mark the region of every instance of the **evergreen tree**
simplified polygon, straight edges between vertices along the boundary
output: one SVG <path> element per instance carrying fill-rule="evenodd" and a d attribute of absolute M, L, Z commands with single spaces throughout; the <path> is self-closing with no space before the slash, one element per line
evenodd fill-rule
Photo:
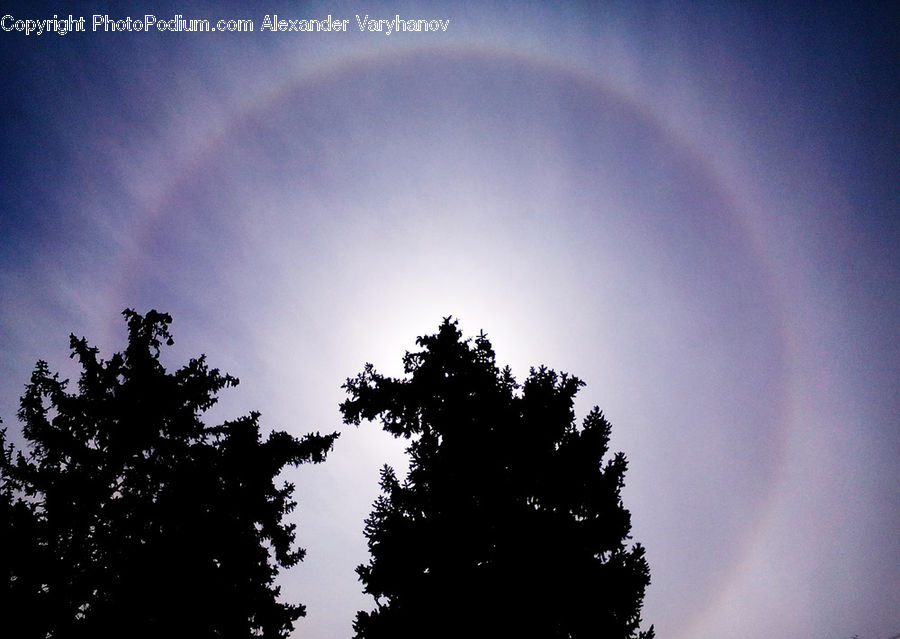
<path fill-rule="evenodd" d="M 344 385 L 350 397 L 340 406 L 347 424 L 378 418 L 387 432 L 409 440 L 410 473 L 402 482 L 387 465 L 381 472 L 382 491 L 364 528 L 372 560 L 357 569 L 365 591 L 376 599 L 375 611 L 358 613 L 354 628 L 361 639 L 441 637 L 652 638 L 654 629 L 639 633 L 641 604 L 650 576 L 641 544 L 630 545 L 630 516 L 620 500 L 627 460 L 621 452 L 607 457 L 610 425 L 597 407 L 577 427 L 572 402 L 582 383 L 578 378 L 541 367 L 533 370 L 520 388 L 508 368 L 498 370 L 490 341 L 482 334 L 473 341 L 463 339 L 455 321 L 445 320 L 436 334 L 416 340 L 422 350 L 404 356 L 404 379 L 380 376 L 371 365 Z"/>
<path fill-rule="evenodd" d="M 280 431 L 262 439 L 257 413 L 215 426 L 205 426 L 201 416 L 216 403 L 219 390 L 236 385 L 239 380 L 209 368 L 203 355 L 171 374 L 160 364 L 160 349 L 173 343 L 168 328 L 172 318 L 154 310 L 143 316 L 127 309 L 128 346 L 105 362 L 84 339 L 70 338 L 72 353 L 82 368 L 76 392 L 67 392 L 67 383 L 39 361 L 22 398 L 18 415 L 28 447 L 17 452 L 0 430 L 0 503 L 4 622 L 15 637 L 93 638 L 120 637 L 285 637 L 304 613 L 304 606 L 282 602 L 274 582 L 280 568 L 294 566 L 305 552 L 295 545 L 294 525 L 282 520 L 294 507 L 292 483 L 276 484 L 276 477 L 285 466 L 322 461 L 338 435 L 307 435 L 300 440 Z"/>

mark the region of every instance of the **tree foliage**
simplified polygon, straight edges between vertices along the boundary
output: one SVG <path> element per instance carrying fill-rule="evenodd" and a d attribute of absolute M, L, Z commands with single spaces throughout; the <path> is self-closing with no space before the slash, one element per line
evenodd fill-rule
<path fill-rule="evenodd" d="M 350 397 L 340 406 L 347 424 L 378 418 L 387 432 L 409 440 L 410 473 L 402 482 L 387 465 L 381 472 L 382 491 L 365 526 L 371 560 L 357 569 L 365 591 L 376 599 L 375 610 L 359 612 L 354 626 L 359 638 L 463 637 L 608 638 L 653 637 L 653 629 L 639 633 L 641 604 L 650 573 L 641 544 L 630 545 L 630 516 L 620 497 L 627 462 L 622 452 L 608 456 L 610 424 L 596 407 L 576 426 L 573 402 L 582 382 L 575 377 L 541 367 L 533 370 L 520 388 L 508 367 L 499 371 L 490 342 L 483 334 L 473 341 L 463 339 L 455 321 L 445 320 L 436 334 L 416 340 L 422 350 L 403 357 L 405 379 L 380 376 L 371 365 L 344 385 Z"/>
<path fill-rule="evenodd" d="M 299 440 L 282 431 L 262 437 L 257 412 L 213 427 L 201 421 L 221 390 L 238 384 L 238 379 L 210 368 L 202 355 L 171 374 L 160 364 L 160 349 L 172 343 L 169 315 L 152 311 L 143 316 L 127 309 L 128 347 L 105 362 L 84 339 L 70 338 L 71 355 L 82 367 L 76 393 L 43 362 L 38 363 L 20 403 L 19 418 L 28 447 L 18 452 L 0 430 L 0 541 L 4 622 L 16 637 L 285 637 L 304 611 L 303 606 L 281 602 L 275 580 L 280 568 L 293 566 L 303 558 L 304 550 L 296 547 L 294 526 L 282 520 L 294 507 L 292 483 L 275 484 L 283 467 L 323 460 L 337 435 L 308 435 Z"/>

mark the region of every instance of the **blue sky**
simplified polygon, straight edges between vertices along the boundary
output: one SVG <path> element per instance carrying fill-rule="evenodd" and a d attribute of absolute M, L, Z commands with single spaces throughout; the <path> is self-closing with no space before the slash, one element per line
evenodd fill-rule
<path fill-rule="evenodd" d="M 0 189 L 0 417 L 14 431 L 17 397 L 39 357 L 71 376 L 67 335 L 82 334 L 109 354 L 123 345 L 122 308 L 166 310 L 175 317 L 172 365 L 201 352 L 241 380 L 212 418 L 260 410 L 265 424 L 299 433 L 340 427 L 341 383 L 369 361 L 385 373 L 399 373 L 402 352 L 452 314 L 467 334 L 489 333 L 499 358 L 521 376 L 538 363 L 574 373 L 587 382 L 578 409 L 599 405 L 613 423 L 613 444 L 630 458 L 625 500 L 653 571 L 643 616 L 663 638 L 794 636 L 885 639 L 900 630 L 900 498 L 898 494 L 900 339 L 898 176 L 898 14 L 882 4 L 745 6 L 674 3 L 272 3 L 259 11 L 228 3 L 174 2 L 115 8 L 110 3 L 4 4 L 12 20 L 86 16 L 88 33 L 28 35 L 0 30 Z M 296 637 L 348 637 L 354 611 L 368 607 L 352 568 L 366 560 L 362 523 L 377 492 L 377 470 L 384 461 L 403 467 L 402 448 L 372 426 L 345 430 L 327 464 L 298 472 L 299 532 L 308 560 L 284 576 L 285 594 L 309 606 Z M 149 12 L 161 19 L 253 19 L 254 33 L 90 32 L 91 15 L 139 19 Z M 445 33 L 359 32 L 355 15 L 451 20 Z M 263 18 L 275 13 L 289 19 L 349 19 L 347 33 L 260 33 Z"/>

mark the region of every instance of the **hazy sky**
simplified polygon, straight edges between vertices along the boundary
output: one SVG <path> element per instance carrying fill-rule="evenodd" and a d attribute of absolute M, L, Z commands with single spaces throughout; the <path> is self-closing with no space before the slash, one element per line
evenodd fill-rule
<path fill-rule="evenodd" d="M 471 336 L 483 329 L 519 378 L 537 363 L 574 373 L 586 381 L 578 410 L 599 404 L 613 424 L 613 444 L 630 458 L 624 497 L 653 572 L 643 615 L 662 639 L 790 637 L 885 639 L 900 631 L 900 262 L 900 19 L 889 3 L 767 7 L 670 3 L 265 3 L 262 8 L 182 1 L 113 8 L 114 3 L 4 4 L 0 50 L 0 416 L 13 431 L 18 397 L 39 357 L 69 376 L 68 333 L 84 335 L 108 355 L 124 346 L 123 308 L 166 310 L 175 317 L 172 366 L 204 351 L 212 363 L 242 379 L 211 416 L 223 419 L 259 409 L 265 424 L 299 433 L 340 428 L 341 383 L 371 361 L 382 372 L 400 374 L 402 353 L 451 314 Z M 370 607 L 352 569 L 368 559 L 361 527 L 377 491 L 378 467 L 387 461 L 403 468 L 402 447 L 371 425 L 345 429 L 328 463 L 298 473 L 299 537 L 309 557 L 283 578 L 285 595 L 309 606 L 295 637 L 349 638 L 355 610 Z M 253 33 L 91 32 L 94 13 L 115 20 L 253 20 Z M 264 18 L 277 12 L 282 19 L 348 19 L 345 33 L 260 32 Z M 447 30 L 433 33 L 360 32 L 356 19 L 449 19 Z M 69 16 L 85 18 L 86 32 L 25 34 L 15 22 Z"/>

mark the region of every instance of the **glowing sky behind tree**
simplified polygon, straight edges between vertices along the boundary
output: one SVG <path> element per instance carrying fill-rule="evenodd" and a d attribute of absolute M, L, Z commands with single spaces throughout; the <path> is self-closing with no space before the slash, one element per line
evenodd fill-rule
<path fill-rule="evenodd" d="M 122 308 L 161 309 L 174 315 L 175 349 L 182 359 L 206 351 L 211 362 L 243 380 L 215 412 L 225 417 L 260 409 L 264 423 L 300 433 L 338 427 L 342 381 L 371 360 L 384 373 L 399 374 L 401 353 L 452 313 L 470 336 L 483 329 L 519 377 L 540 362 L 584 378 L 580 414 L 597 403 L 613 423 L 613 445 L 631 460 L 624 497 L 653 571 L 644 616 L 663 638 L 800 637 L 884 639 L 900 630 L 900 478 L 898 261 L 900 20 L 884 6 L 758 9 L 649 4 L 401 3 L 275 3 L 260 10 L 184 2 L 139 7 L 129 14 L 206 18 L 349 18 L 351 30 L 342 34 L 97 33 L 32 36 L 0 32 L 2 139 L 0 158 L 0 416 L 14 431 L 17 399 L 38 357 L 66 373 L 68 332 L 86 336 L 107 354 L 123 346 Z M 309 606 L 296 637 L 348 637 L 354 610 L 367 607 L 352 569 L 367 558 L 361 524 L 377 491 L 377 468 L 386 461 L 402 466 L 402 448 L 372 427 L 345 431 L 326 465 L 303 470 L 298 479 L 300 539 L 309 557 L 284 578 L 285 594 Z M 447 34 L 363 34 L 353 28 L 355 14 L 451 19 Z M 17 18 L 116 12 L 92 5 L 28 6 L 3 7 Z"/>

